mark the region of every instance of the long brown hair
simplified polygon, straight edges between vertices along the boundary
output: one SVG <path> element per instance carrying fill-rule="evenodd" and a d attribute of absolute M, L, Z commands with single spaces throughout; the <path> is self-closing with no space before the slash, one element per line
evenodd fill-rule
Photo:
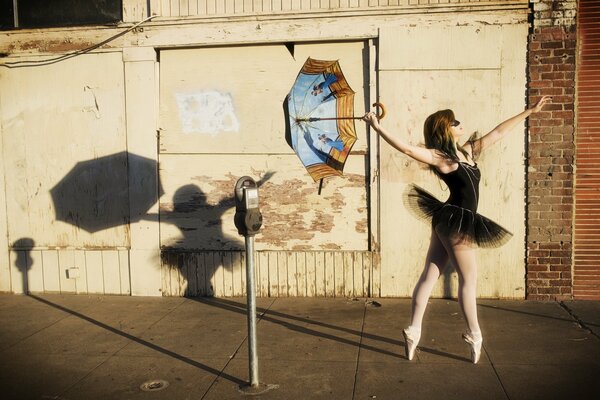
<path fill-rule="evenodd" d="M 467 159 L 469 157 L 468 153 L 457 143 L 456 144 L 451 132 L 451 125 L 455 120 L 455 115 L 451 109 L 437 111 L 426 118 L 424 125 L 424 133 L 425 145 L 427 148 L 434 149 L 454 161 L 459 161 L 456 151 L 457 148 Z"/>

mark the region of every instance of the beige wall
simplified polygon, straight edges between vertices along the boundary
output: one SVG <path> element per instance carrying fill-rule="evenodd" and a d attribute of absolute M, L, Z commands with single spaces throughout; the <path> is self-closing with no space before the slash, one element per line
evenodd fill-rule
<path fill-rule="evenodd" d="M 421 267 L 423 249 L 418 239 L 427 231 L 398 210 L 398 196 L 407 181 L 431 179 L 421 169 L 367 135 L 364 125 L 357 124 L 359 139 L 346 165 L 344 177 L 327 181 L 321 194 L 282 138 L 282 101 L 306 57 L 338 59 L 357 95 L 355 103 L 358 114 L 379 95 L 391 111 L 385 123 L 394 130 L 412 129 L 414 138 L 426 112 L 434 106 L 424 96 L 448 102 L 478 130 L 523 107 L 526 33 L 526 8 L 513 2 L 507 7 L 487 2 L 478 12 L 460 13 L 439 6 L 440 14 L 427 14 L 416 9 L 379 13 L 325 13 L 295 20 L 295 13 L 258 22 L 251 17 L 197 24 L 170 25 L 163 19 L 116 39 L 106 49 L 51 65 L 22 68 L 0 68 L 0 124 L 6 206 L 0 213 L 0 228 L 5 233 L 0 254 L 0 290 L 18 292 L 25 290 L 146 295 L 237 294 L 242 271 L 233 260 L 237 253 L 217 253 L 224 250 L 240 249 L 241 239 L 233 227 L 231 203 L 218 204 L 229 196 L 238 175 L 249 174 L 258 179 L 275 171 L 261 191 L 265 228 L 258 237 L 261 295 L 288 295 L 407 296 Z M 127 201 L 115 211 L 129 213 L 130 222 L 92 232 L 58 220 L 50 191 L 78 162 L 129 151 L 129 169 L 120 164 L 113 167 L 129 182 Z M 484 197 L 491 200 L 497 194 L 496 181 L 508 189 L 504 197 L 482 205 L 482 211 L 514 231 L 516 237 L 503 252 L 512 254 L 502 262 L 514 266 L 488 274 L 494 260 L 482 265 L 482 296 L 520 297 L 518 286 L 523 285 L 522 262 L 522 136 L 494 150 L 485 160 L 484 171 L 497 171 L 482 181 Z M 177 93 L 216 89 L 232 94 L 240 124 L 238 132 L 221 132 L 223 137 L 185 133 L 175 99 Z M 0 49 L 11 49 L 11 56 L 3 61 L 46 60 L 60 43 L 76 48 L 100 41 L 115 31 L 73 28 L 46 32 L 20 32 L 10 38 L 0 34 Z M 173 212 L 177 202 L 189 203 L 195 194 L 192 185 L 205 194 L 205 210 L 189 214 Z M 158 202 L 142 212 L 136 208 L 159 177 L 163 193 Z M 439 37 L 450 37 L 452 52 L 438 63 L 430 65 L 427 50 L 436 54 Z M 146 176 L 131 155 L 159 163 L 158 176 Z M 126 2 L 126 21 L 143 15 L 145 2 Z M 180 258 L 160 257 L 160 246 L 171 251 L 183 250 L 191 256 Z M 281 43 L 296 41 L 294 59 Z M 500 161 L 509 155 L 512 167 L 503 169 Z M 448 97 L 451 89 L 462 95 L 463 101 Z M 31 238 L 36 243 L 17 242 L 20 238 Z M 445 94 L 436 93 L 438 82 Z M 198 231 L 198 220 L 206 225 Z M 479 49 L 471 54 L 469 45 Z"/>
<path fill-rule="evenodd" d="M 415 144 L 423 143 L 422 126 L 426 117 L 437 110 L 451 108 L 467 132 L 485 134 L 500 122 L 523 110 L 525 106 L 525 81 L 527 24 L 516 25 L 447 27 L 442 26 L 402 27 L 381 31 L 379 86 L 381 100 L 394 111 L 385 123 L 397 135 Z M 514 234 L 512 240 L 500 249 L 482 249 L 478 252 L 479 270 L 479 297 L 523 298 L 525 294 L 523 277 L 525 273 L 524 245 L 525 241 L 524 170 L 524 148 L 525 130 L 522 124 L 506 139 L 484 153 L 478 161 L 482 174 L 479 212 L 503 225 Z M 428 245 L 430 232 L 429 226 L 411 215 L 407 209 L 398 205 L 408 183 L 417 183 L 444 201 L 448 196 L 447 187 L 421 164 L 406 157 L 384 143 L 381 148 L 381 245 L 382 263 L 381 268 L 382 296 L 409 295 L 420 275 Z M 433 293 L 438 296 L 456 295 L 457 280 L 456 272 L 450 272 L 441 278 Z"/>

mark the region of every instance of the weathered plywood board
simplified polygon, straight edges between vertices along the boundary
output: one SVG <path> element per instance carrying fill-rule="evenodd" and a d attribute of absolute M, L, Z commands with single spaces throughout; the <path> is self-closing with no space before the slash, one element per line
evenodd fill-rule
<path fill-rule="evenodd" d="M 339 61 L 347 81 L 356 93 L 355 100 L 356 114 L 360 116 L 366 110 L 363 54 L 366 43 L 362 41 L 312 44 L 296 44 L 293 56 L 283 44 L 258 46 L 217 47 L 213 48 L 165 50 L 160 52 L 160 153 L 236 154 L 240 153 L 289 154 L 293 151 L 285 141 L 285 119 L 283 111 L 283 103 L 300 69 L 308 57 Z M 356 123 L 358 139 L 353 151 L 366 151 L 365 128 L 364 123 Z"/>
<path fill-rule="evenodd" d="M 375 9 L 392 7 L 396 8 L 400 6 L 411 8 L 426 6 L 444 6 L 460 4 L 478 4 L 499 1 L 497 0 L 373 0 L 251 0 L 150 0 L 150 8 L 152 12 L 163 17 L 204 16 L 202 15 L 233 16 L 255 14 L 263 14 L 287 12 L 314 12 L 336 10 Z M 128 0 L 137 2 L 140 0 Z"/>
<path fill-rule="evenodd" d="M 411 34 L 434 35 L 446 38 L 439 41 L 421 42 L 422 47 L 414 58 L 414 65 L 410 64 L 414 57 L 394 57 L 394 50 L 413 45 L 404 42 L 407 34 L 401 29 L 382 32 L 382 52 L 390 59 L 385 63 L 390 69 L 380 71 L 380 97 L 392 110 L 396 110 L 385 123 L 393 133 L 415 144 L 422 143 L 422 123 L 428 115 L 440 109 L 452 108 L 467 132 L 487 133 L 498 123 L 524 109 L 524 104 L 526 37 L 525 24 L 505 28 L 496 27 L 486 28 L 478 32 L 472 28 L 436 27 L 410 28 Z M 479 295 L 483 297 L 523 297 L 524 261 L 524 184 L 523 159 L 524 137 L 523 133 L 515 132 L 512 136 L 481 156 L 479 162 L 483 177 L 480 185 L 481 197 L 479 212 L 507 227 L 516 235 L 502 250 L 479 250 L 480 274 Z M 406 208 L 398 206 L 409 183 L 414 182 L 425 188 L 442 200 L 447 199 L 448 193 L 444 185 L 422 165 L 410 159 L 383 143 L 381 147 L 381 284 L 381 293 L 385 296 L 409 296 L 422 270 L 430 233 L 429 225 L 415 219 Z M 449 55 L 426 65 L 418 54 L 433 54 L 436 50 L 443 55 L 447 49 L 461 46 L 482 58 L 478 68 L 476 59 L 453 61 Z M 448 272 L 434 290 L 434 296 L 456 296 L 456 275 Z M 521 71 L 520 79 L 507 80 L 508 75 L 515 79 L 517 70 Z M 485 32 L 485 40 L 480 41 L 481 32 Z"/>
<path fill-rule="evenodd" d="M 116 219 L 118 225 L 93 233 L 82 229 L 76 225 L 81 218 L 92 219 L 89 214 L 96 212 L 100 221 L 104 211 L 114 212 L 114 203 L 112 210 L 104 210 L 102 193 L 96 193 L 93 179 L 112 174 L 125 177 L 120 181 L 112 181 L 113 185 L 122 185 L 127 192 L 126 166 L 116 161 L 112 167 L 100 170 L 87 169 L 66 184 L 74 190 L 57 200 L 62 208 L 72 208 L 71 222 L 59 221 L 56 215 L 57 206 L 49 191 L 65 178 L 78 162 L 122 152 L 126 149 L 123 99 L 124 83 L 122 57 L 120 53 L 86 54 L 60 63 L 32 68 L 1 69 L 0 74 L 0 122 L 2 126 L 3 158 L 4 166 L 11 166 L 5 172 L 6 193 L 11 193 L 6 202 L 9 246 L 23 238 L 32 238 L 38 247 L 101 247 L 124 246 L 128 244 L 127 229 L 122 222 L 128 215 Z M 84 201 L 83 196 L 95 196 L 95 207 Z M 127 204 L 120 208 L 127 211 Z M 126 194 L 121 200 L 127 201 Z"/>
<path fill-rule="evenodd" d="M 344 252 L 304 251 L 297 252 L 289 251 L 260 251 L 255 254 L 255 276 L 256 294 L 260 297 L 302 297 L 311 296 L 344 297 L 378 297 L 380 284 L 377 280 L 363 280 L 363 276 L 378 276 L 372 272 L 375 263 L 374 253 L 367 251 Z M 207 296 L 224 297 L 245 295 L 245 280 L 242 292 L 234 286 L 222 285 L 222 282 L 236 276 L 236 269 L 240 269 L 240 262 L 245 262 L 245 252 L 216 252 L 212 251 L 193 252 L 165 251 L 162 256 L 163 296 Z M 215 260 L 212 264 L 195 262 L 200 259 Z M 213 291 L 202 291 L 204 286 L 211 286 Z"/>
<path fill-rule="evenodd" d="M 14 293 L 71 293 L 86 294 L 90 293 L 105 294 L 127 295 L 131 292 L 129 284 L 128 250 L 111 250 L 27 249 L 21 248 L 10 251 L 11 284 L 7 291 Z M 78 276 L 68 277 L 67 269 L 74 269 Z"/>

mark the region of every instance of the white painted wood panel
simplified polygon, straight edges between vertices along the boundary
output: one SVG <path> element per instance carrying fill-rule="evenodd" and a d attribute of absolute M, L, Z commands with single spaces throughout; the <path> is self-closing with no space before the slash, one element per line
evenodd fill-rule
<path fill-rule="evenodd" d="M 309 296 L 348 297 L 378 297 L 379 293 L 374 291 L 381 284 L 376 280 L 370 281 L 363 276 L 377 276 L 372 271 L 374 265 L 372 252 L 323 252 L 261 251 L 256 253 L 255 274 L 256 295 L 260 297 L 305 297 Z M 237 270 L 234 264 L 244 261 L 244 252 L 216 252 L 212 251 L 190 252 L 165 251 L 162 258 L 162 272 L 164 277 L 162 291 L 165 296 L 199 296 L 231 297 L 245 294 L 245 279 L 243 289 L 234 290 L 236 283 L 231 287 L 222 284 L 228 280 L 223 274 L 237 275 L 230 272 Z M 214 261 L 215 265 L 219 264 L 216 276 L 212 265 L 196 262 L 201 259 L 225 261 Z M 204 293 L 199 290 L 189 290 L 190 287 L 203 287 L 212 285 L 213 291 Z M 196 283 L 191 284 L 194 279 Z"/>
<path fill-rule="evenodd" d="M 380 9 L 402 6 L 406 8 L 413 8 L 427 6 L 470 5 L 484 3 L 495 3 L 512 2 L 516 0 L 150 0 L 152 12 L 164 17 L 171 17 L 203 15 L 230 16 L 249 14 L 259 14 L 276 13 L 284 11 L 296 11 L 313 12 L 327 10 Z"/>

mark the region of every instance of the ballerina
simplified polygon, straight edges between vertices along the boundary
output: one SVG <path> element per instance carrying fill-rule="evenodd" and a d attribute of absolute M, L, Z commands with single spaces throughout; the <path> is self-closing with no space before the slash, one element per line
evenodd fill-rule
<path fill-rule="evenodd" d="M 408 204 L 421 216 L 431 218 L 432 228 L 431 239 L 423 271 L 414 289 L 412 299 L 410 324 L 403 332 L 407 359 L 412 360 L 421 336 L 422 319 L 434 285 L 450 261 L 457 271 L 459 280 L 458 300 L 467 324 L 467 331 L 462 337 L 470 346 L 472 363 L 477 363 L 480 357 L 483 339 L 478 321 L 476 301 L 477 267 L 475 252 L 477 247 L 495 247 L 503 244 L 512 236 L 510 232 L 493 221 L 477 213 L 479 198 L 479 182 L 481 174 L 476 161 L 480 153 L 502 138 L 533 113 L 540 111 L 551 98 L 545 95 L 533 106 L 501 123 L 488 133 L 477 139 L 471 139 L 461 146 L 458 141 L 464 134 L 462 125 L 456 120 L 452 110 L 441 110 L 429 116 L 424 123 L 425 147 L 415 146 L 389 134 L 380 124 L 375 113 L 371 112 L 364 115 L 363 119 L 394 148 L 418 161 L 429 165 L 430 169 L 449 187 L 450 197 L 443 203 L 418 186 L 412 185 L 408 193 Z"/>

